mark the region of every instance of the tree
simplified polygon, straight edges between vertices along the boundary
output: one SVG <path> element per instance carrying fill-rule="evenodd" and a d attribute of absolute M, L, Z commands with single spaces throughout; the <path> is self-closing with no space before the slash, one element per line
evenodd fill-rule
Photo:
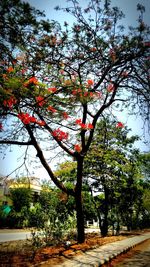
<path fill-rule="evenodd" d="M 140 112 L 149 107 L 149 78 L 144 69 L 149 53 L 149 45 L 147 41 L 149 30 L 148 26 L 144 24 L 140 17 L 138 25 L 125 34 L 122 26 L 119 26 L 119 21 L 123 16 L 122 12 L 116 7 L 110 8 L 110 1 L 105 5 L 99 0 L 91 0 L 87 8 L 83 10 L 78 4 L 77 0 L 71 0 L 71 7 L 63 10 L 75 17 L 76 21 L 71 28 L 66 21 L 63 29 L 57 21 L 47 22 L 43 22 L 37 27 L 37 31 L 28 31 L 28 44 L 20 48 L 18 45 L 18 51 L 23 51 L 23 59 L 17 56 L 15 65 L 8 62 L 3 62 L 0 81 L 0 116 L 1 120 L 0 127 L 2 133 L 1 136 L 0 144 L 27 146 L 26 154 L 24 159 L 27 159 L 28 146 L 33 146 L 36 151 L 36 155 L 56 186 L 68 195 L 72 195 L 75 199 L 76 204 L 77 218 L 78 242 L 83 242 L 85 238 L 84 229 L 84 218 L 82 202 L 82 191 L 84 160 L 90 148 L 96 125 L 104 114 L 110 114 L 113 107 L 124 108 L 127 106 L 133 107 L 135 113 L 136 104 L 141 106 Z M 68 189 L 65 185 L 54 173 L 44 153 L 44 149 L 48 151 L 53 150 L 53 154 L 57 147 L 63 152 L 63 156 L 67 155 L 76 161 L 77 165 L 77 171 L 76 182 L 73 188 Z M 140 13 L 143 13 L 144 7 L 138 6 Z M 6 120 L 9 120 L 9 128 L 5 124 Z M 123 127 L 122 123 L 118 121 L 118 127 Z M 47 140 L 47 146 L 44 145 Z M 58 154 L 58 148 L 55 153 Z"/>
<path fill-rule="evenodd" d="M 0 59 L 2 64 L 2 61 L 9 61 L 13 64 L 14 63 L 16 59 L 15 54 L 18 49 L 18 48 L 23 47 L 22 48 L 26 47 L 28 42 L 29 34 L 33 34 L 38 31 L 39 23 L 37 19 L 36 20 L 37 16 L 44 17 L 44 13 L 30 6 L 28 3 L 17 0 L 3 0 L 1 1 L 0 10 L 0 33 L 1 31 L 0 40 L 0 46 L 1 52 Z M 46 24 L 46 20 L 44 23 Z"/>
<path fill-rule="evenodd" d="M 76 182 L 76 166 L 77 168 L 76 162 L 72 161 L 66 161 L 65 163 L 59 164 L 55 173 L 60 179 L 60 180 L 64 182 L 68 189 L 69 188 L 73 188 L 73 187 Z M 85 178 L 85 182 L 83 179 L 82 194 L 82 199 L 84 214 L 84 221 L 91 220 L 97 218 L 96 213 L 95 207 L 93 202 L 93 198 L 90 191 L 89 190 L 89 185 L 87 185 L 87 182 Z M 73 197 L 71 196 L 67 198 L 66 205 L 68 212 L 68 213 L 72 213 L 75 209 L 75 202 Z"/>
<path fill-rule="evenodd" d="M 123 198 L 123 191 L 127 190 L 129 193 L 131 190 L 130 186 L 127 186 L 130 175 L 133 183 L 134 179 L 134 176 L 138 175 L 138 169 L 134 167 L 134 172 L 131 164 L 130 159 L 135 153 L 133 148 L 134 142 L 139 139 L 137 136 L 133 136 L 129 137 L 128 136 L 130 130 L 126 127 L 121 129 L 115 126 L 119 124 L 117 124 L 116 120 L 110 121 L 109 118 L 104 118 L 101 122 L 97 124 L 90 151 L 89 152 L 85 159 L 84 171 L 84 175 L 86 182 L 89 186 L 91 191 L 97 193 L 101 194 L 101 196 L 95 197 L 95 204 L 97 211 L 101 233 L 104 237 L 108 234 L 108 230 L 109 222 L 111 216 L 109 211 L 113 210 L 113 218 L 115 215 L 116 219 L 115 222 L 117 223 L 119 231 L 119 224 L 120 216 L 122 209 L 120 209 L 121 201 L 125 206 L 130 205 L 131 197 L 127 202 L 126 194 Z M 137 163 L 136 158 L 134 158 L 135 164 Z"/>
<path fill-rule="evenodd" d="M 25 207 L 29 208 L 31 203 L 31 190 L 28 188 L 18 188 L 20 187 L 12 189 L 10 191 L 10 197 L 13 203 L 14 210 L 17 212 L 20 212 L 23 207 Z"/>
<path fill-rule="evenodd" d="M 146 152 L 148 153 L 143 153 L 139 155 L 140 166 L 144 177 L 145 179 L 145 180 L 149 181 L 150 175 L 150 152 Z"/>

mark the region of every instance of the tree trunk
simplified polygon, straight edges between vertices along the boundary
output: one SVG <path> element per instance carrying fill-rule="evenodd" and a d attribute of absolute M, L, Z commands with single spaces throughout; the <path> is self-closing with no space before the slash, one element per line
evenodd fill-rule
<path fill-rule="evenodd" d="M 77 162 L 77 180 L 75 192 L 76 209 L 77 217 L 77 239 L 78 243 L 83 243 L 85 240 L 84 223 L 83 202 L 82 204 L 82 183 L 83 165 L 83 159 L 84 158 L 80 157 Z"/>
<path fill-rule="evenodd" d="M 108 200 L 109 190 L 108 190 L 106 185 L 104 185 L 104 195 L 105 197 L 104 202 L 104 206 L 103 215 L 104 217 L 102 221 L 101 234 L 103 236 L 107 236 L 108 232 Z"/>

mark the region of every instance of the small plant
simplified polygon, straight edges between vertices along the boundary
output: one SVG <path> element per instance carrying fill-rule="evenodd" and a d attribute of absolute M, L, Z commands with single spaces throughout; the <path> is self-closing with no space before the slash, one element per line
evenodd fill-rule
<path fill-rule="evenodd" d="M 37 249 L 37 248 L 42 247 L 48 245 L 54 245 L 60 243 L 65 240 L 67 239 L 71 240 L 74 236 L 74 230 L 76 226 L 75 214 L 71 215 L 73 216 L 69 215 L 67 219 L 62 222 L 59 218 L 54 218 L 46 222 L 43 226 L 43 227 L 40 226 L 36 232 L 35 230 L 31 232 L 32 238 L 32 243 L 33 247 Z"/>

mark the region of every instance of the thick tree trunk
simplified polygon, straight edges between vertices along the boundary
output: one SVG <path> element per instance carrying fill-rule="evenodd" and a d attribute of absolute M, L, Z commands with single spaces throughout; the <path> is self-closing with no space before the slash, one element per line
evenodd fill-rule
<path fill-rule="evenodd" d="M 77 239 L 79 243 L 83 243 L 85 240 L 84 223 L 83 202 L 82 204 L 82 183 L 83 165 L 83 158 L 80 158 L 77 163 L 77 180 L 75 194 L 76 207 L 77 219 Z"/>
<path fill-rule="evenodd" d="M 76 200 L 76 205 L 77 221 L 77 239 L 78 243 L 83 243 L 85 240 L 84 225 L 84 216 L 83 212 L 82 197 L 80 192 L 79 194 L 75 196 Z"/>

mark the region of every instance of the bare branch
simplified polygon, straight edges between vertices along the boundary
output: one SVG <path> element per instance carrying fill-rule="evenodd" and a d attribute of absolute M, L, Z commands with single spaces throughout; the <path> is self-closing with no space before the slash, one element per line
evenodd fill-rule
<path fill-rule="evenodd" d="M 5 140 L 0 140 L 0 144 L 8 144 L 9 145 L 10 144 L 15 145 L 19 145 L 24 146 L 33 145 L 32 142 L 33 141 L 23 142 L 19 141 Z"/>

